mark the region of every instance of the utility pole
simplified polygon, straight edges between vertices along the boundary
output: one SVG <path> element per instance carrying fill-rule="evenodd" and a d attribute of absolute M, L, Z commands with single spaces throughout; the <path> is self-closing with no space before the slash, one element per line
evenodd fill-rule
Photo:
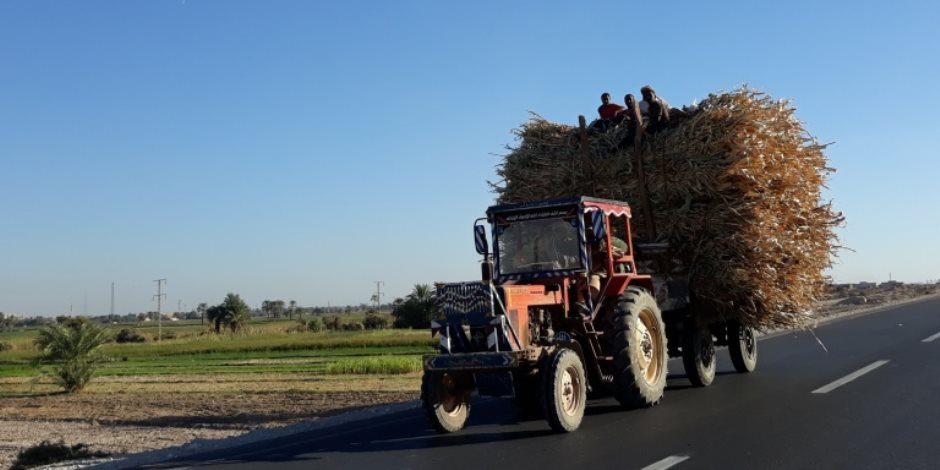
<path fill-rule="evenodd" d="M 113 281 L 111 284 L 110 312 L 109 320 L 113 323 L 114 319 L 115 295 L 115 284 Z"/>
<path fill-rule="evenodd" d="M 375 310 L 378 311 L 381 300 L 381 296 L 385 294 L 381 291 L 381 286 L 384 285 L 384 281 L 375 281 L 376 287 L 376 293 L 374 297 L 375 301 Z"/>
<path fill-rule="evenodd" d="M 158 293 L 154 296 L 157 300 L 158 304 L 158 342 L 162 342 L 162 315 L 161 311 L 162 305 L 162 299 L 166 297 L 166 294 L 162 292 L 162 286 L 166 281 L 166 279 L 159 279 L 152 281 L 157 283 L 158 287 Z"/>

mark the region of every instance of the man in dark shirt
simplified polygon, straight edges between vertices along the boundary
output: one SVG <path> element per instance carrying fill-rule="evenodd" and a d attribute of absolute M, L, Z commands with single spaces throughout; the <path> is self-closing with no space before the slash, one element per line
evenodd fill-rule
<path fill-rule="evenodd" d="M 624 110 L 623 106 L 611 102 L 611 95 L 608 93 L 603 93 L 601 96 L 602 105 L 598 108 L 598 112 L 601 119 L 610 120 L 614 119 L 617 115 L 619 111 Z"/>

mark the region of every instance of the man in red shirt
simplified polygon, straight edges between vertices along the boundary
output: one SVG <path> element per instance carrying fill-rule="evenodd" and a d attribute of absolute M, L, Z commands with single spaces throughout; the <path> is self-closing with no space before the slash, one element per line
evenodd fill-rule
<path fill-rule="evenodd" d="M 610 120 L 614 119 L 619 112 L 625 109 L 624 107 L 615 103 L 611 103 L 611 95 L 608 93 L 603 93 L 601 96 L 602 105 L 598 108 L 598 112 L 601 119 Z"/>

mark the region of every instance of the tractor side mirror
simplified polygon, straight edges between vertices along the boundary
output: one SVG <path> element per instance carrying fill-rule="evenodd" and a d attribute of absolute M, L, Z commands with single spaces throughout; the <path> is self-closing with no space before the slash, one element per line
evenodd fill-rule
<path fill-rule="evenodd" d="M 474 225 L 474 231 L 475 245 L 477 253 L 486 256 L 488 253 L 488 243 L 486 237 L 486 227 L 482 225 Z"/>

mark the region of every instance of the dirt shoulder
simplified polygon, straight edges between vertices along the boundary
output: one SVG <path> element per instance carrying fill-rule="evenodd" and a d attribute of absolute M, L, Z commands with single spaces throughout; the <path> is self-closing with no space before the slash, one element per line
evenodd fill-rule
<path fill-rule="evenodd" d="M 287 425 L 301 421 L 309 421 L 356 408 L 414 400 L 418 398 L 418 390 L 290 392 L 227 394 L 197 393 L 132 394 L 109 393 L 85 393 L 1 398 L 0 404 L 0 468 L 9 468 L 19 450 L 46 440 L 64 440 L 67 444 L 86 443 L 93 449 L 115 454 L 130 453 L 181 445 L 196 439 L 219 439 L 238 435 L 253 430 Z"/>

